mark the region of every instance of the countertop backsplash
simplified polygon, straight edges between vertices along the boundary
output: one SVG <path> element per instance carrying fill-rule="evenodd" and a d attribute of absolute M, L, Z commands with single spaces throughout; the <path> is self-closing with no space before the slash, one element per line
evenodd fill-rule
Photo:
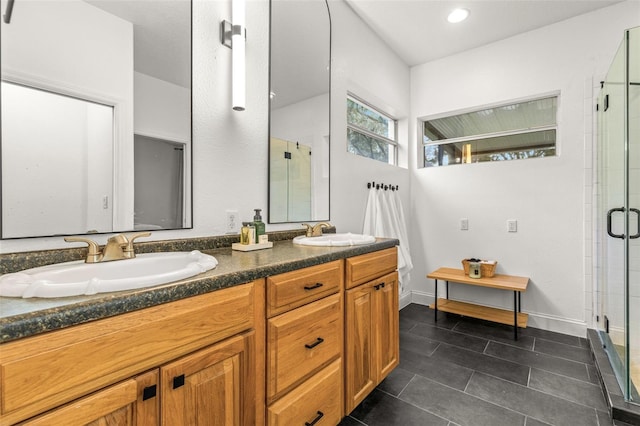
<path fill-rule="evenodd" d="M 0 275 L 46 265 L 85 259 L 87 252 L 87 247 L 70 247 L 70 248 L 24 252 L 0 254 Z M 239 234 L 215 236 L 155 241 L 140 241 L 135 243 L 135 253 L 147 253 L 165 251 L 174 251 L 211 250 L 222 248 L 231 247 L 232 243 L 239 242 Z M 304 229 L 267 232 L 270 241 L 278 241 L 289 240 L 305 233 Z"/>

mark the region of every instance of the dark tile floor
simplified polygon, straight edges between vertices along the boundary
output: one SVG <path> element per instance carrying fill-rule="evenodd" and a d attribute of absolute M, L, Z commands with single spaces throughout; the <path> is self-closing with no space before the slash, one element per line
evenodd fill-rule
<path fill-rule="evenodd" d="M 440 312 L 436 324 L 433 311 L 422 305 L 411 304 L 400 311 L 400 365 L 348 416 L 341 422 L 341 426 L 362 425 L 392 425 L 491 426 L 622 426 L 626 424 L 611 421 L 586 339 L 533 328 L 521 329 L 518 341 L 514 341 L 511 327 Z"/>

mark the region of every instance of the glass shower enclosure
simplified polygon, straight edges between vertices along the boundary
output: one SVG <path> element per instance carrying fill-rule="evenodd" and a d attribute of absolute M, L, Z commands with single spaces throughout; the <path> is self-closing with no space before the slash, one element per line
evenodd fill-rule
<path fill-rule="evenodd" d="M 598 330 L 625 398 L 629 402 L 640 404 L 638 390 L 640 386 L 640 151 L 640 27 L 625 31 L 621 44 L 604 80 L 598 99 L 597 126 L 597 142 L 596 230 L 598 317 Z"/>

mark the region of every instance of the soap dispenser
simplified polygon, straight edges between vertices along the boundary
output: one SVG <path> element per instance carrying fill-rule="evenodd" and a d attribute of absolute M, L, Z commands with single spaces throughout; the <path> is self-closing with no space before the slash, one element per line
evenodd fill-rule
<path fill-rule="evenodd" d="M 256 238 L 256 242 L 258 242 L 260 236 L 265 234 L 265 225 L 263 221 L 262 223 L 261 213 L 261 209 L 254 209 L 255 213 L 253 224 L 255 228 Z"/>

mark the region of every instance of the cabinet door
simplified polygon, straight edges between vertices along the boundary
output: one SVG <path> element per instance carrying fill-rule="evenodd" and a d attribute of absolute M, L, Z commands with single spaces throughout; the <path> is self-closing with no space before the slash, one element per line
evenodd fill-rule
<path fill-rule="evenodd" d="M 346 292 L 345 308 L 346 312 L 345 353 L 345 394 L 346 398 L 345 405 L 345 413 L 349 413 L 376 387 L 375 356 L 375 339 L 374 314 L 375 304 L 374 300 L 375 292 L 373 285 L 369 283 L 354 288 Z"/>
<path fill-rule="evenodd" d="M 377 380 L 379 384 L 399 363 L 399 323 L 398 288 L 397 273 L 394 272 L 379 279 L 374 287 L 375 297 L 375 316 L 376 328 Z"/>
<path fill-rule="evenodd" d="M 346 374 L 345 397 L 345 412 L 349 413 L 395 368 L 399 363 L 399 321 L 397 272 L 394 272 L 347 291 L 345 307 L 346 312 L 345 367 Z"/>
<path fill-rule="evenodd" d="M 143 398 L 144 388 L 151 388 L 157 384 L 158 375 L 156 370 L 135 378 L 130 379 L 102 390 L 27 421 L 21 424 L 32 426 L 43 426 L 60 425 L 71 426 L 75 425 L 100 426 L 157 426 L 158 412 L 157 398 Z"/>
<path fill-rule="evenodd" d="M 230 426 L 250 424 L 253 420 L 248 417 L 253 412 L 252 403 L 254 394 L 248 385 L 249 358 L 248 349 L 250 345 L 249 339 L 254 338 L 254 332 L 231 338 L 178 360 L 161 368 L 162 406 L 162 424 L 167 426 L 190 425 L 203 425 L 212 426 L 223 425 Z"/>

